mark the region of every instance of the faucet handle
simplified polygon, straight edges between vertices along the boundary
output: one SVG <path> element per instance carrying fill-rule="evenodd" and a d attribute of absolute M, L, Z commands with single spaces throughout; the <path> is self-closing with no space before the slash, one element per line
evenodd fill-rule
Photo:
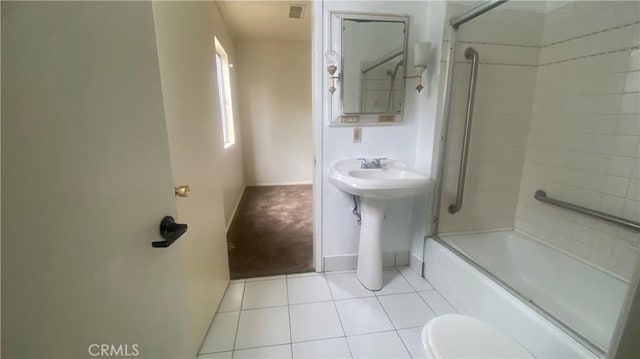
<path fill-rule="evenodd" d="M 361 161 L 361 162 L 360 168 L 367 169 L 365 168 L 370 168 L 371 164 L 366 158 L 356 158 Z"/>
<path fill-rule="evenodd" d="M 381 160 L 385 160 L 388 158 L 376 158 L 371 161 L 370 166 L 373 168 L 382 168 Z"/>

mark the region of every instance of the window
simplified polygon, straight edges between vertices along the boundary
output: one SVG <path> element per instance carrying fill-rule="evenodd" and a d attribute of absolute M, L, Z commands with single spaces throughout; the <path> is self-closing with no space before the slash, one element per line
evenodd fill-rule
<path fill-rule="evenodd" d="M 217 80 L 219 101 L 222 127 L 222 129 L 224 140 L 224 148 L 227 148 L 235 144 L 235 138 L 233 114 L 232 108 L 231 91 L 228 56 L 218 39 L 214 37 L 216 58 Z"/>

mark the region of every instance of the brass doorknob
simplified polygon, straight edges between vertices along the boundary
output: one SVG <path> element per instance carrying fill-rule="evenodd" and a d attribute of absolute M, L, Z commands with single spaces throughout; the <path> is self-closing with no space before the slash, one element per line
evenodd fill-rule
<path fill-rule="evenodd" d="M 177 196 L 184 197 L 188 197 L 190 193 L 190 187 L 187 185 L 180 185 L 182 186 L 175 187 L 175 195 Z"/>

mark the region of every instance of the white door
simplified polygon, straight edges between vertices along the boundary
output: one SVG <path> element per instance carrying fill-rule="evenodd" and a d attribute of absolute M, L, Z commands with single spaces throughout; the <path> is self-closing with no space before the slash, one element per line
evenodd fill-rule
<path fill-rule="evenodd" d="M 189 305 L 190 335 L 193 347 L 198 347 L 205 335 L 229 280 L 229 272 L 222 189 L 222 179 L 225 172 L 221 159 L 224 149 L 216 83 L 216 67 L 214 53 L 214 36 L 220 37 L 221 33 L 215 31 L 221 22 L 213 17 L 217 10 L 216 2 L 154 2 L 153 9 L 165 111 L 169 138 L 173 177 L 176 185 L 189 185 L 191 189 L 190 197 L 176 199 L 179 220 L 189 224 L 189 231 L 180 245 L 185 265 Z"/>
<path fill-rule="evenodd" d="M 94 344 L 112 346 L 123 356 L 123 350 L 148 358 L 182 358 L 194 353 L 189 306 L 190 281 L 185 281 L 189 267 L 185 267 L 184 243 L 192 234 L 191 230 L 172 247 L 162 249 L 152 248 L 151 242 L 159 240 L 158 227 L 162 216 L 176 214 L 168 135 L 165 121 L 151 3 L 138 2 L 13 2 L 2 2 L 2 358 L 87 358 L 97 352 Z M 178 179 L 194 186 L 194 198 L 213 194 L 200 192 L 199 183 L 190 178 Z"/>

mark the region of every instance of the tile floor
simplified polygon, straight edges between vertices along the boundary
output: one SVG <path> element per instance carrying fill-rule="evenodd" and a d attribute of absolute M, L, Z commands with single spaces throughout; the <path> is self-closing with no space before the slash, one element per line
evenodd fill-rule
<path fill-rule="evenodd" d="M 384 288 L 377 292 L 369 291 L 360 284 L 354 271 L 343 272 L 313 273 L 259 278 L 231 281 L 202 346 L 198 359 L 230 358 L 425 358 L 420 341 L 420 333 L 425 323 L 437 315 L 456 312 L 451 306 L 425 279 L 420 277 L 408 267 L 398 268 L 384 268 Z"/>

